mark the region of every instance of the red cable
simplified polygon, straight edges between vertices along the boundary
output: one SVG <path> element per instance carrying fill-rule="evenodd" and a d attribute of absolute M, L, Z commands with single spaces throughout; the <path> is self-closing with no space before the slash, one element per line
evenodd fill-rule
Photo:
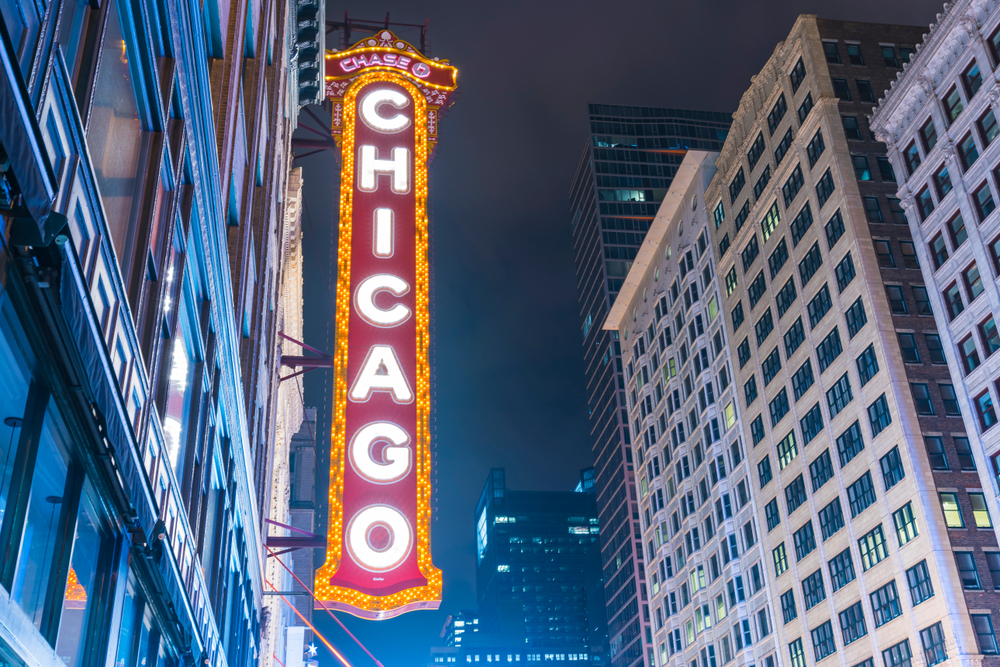
<path fill-rule="evenodd" d="M 289 574 L 308 592 L 315 602 L 319 602 L 322 606 L 323 610 L 352 638 L 379 667 L 384 667 L 380 661 L 366 648 L 326 606 L 324 601 L 316 599 L 315 593 L 284 564 L 271 548 L 266 545 L 264 546 L 276 559 Z"/>

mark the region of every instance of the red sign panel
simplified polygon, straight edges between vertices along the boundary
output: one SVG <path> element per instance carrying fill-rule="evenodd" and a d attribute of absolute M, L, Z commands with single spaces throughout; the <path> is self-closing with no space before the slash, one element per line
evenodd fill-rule
<path fill-rule="evenodd" d="M 338 101 L 343 163 L 341 187 L 337 298 L 337 331 L 331 460 L 330 508 L 326 562 L 316 573 L 317 604 L 375 619 L 389 618 L 414 609 L 436 609 L 441 602 L 442 574 L 432 563 L 429 536 L 431 513 L 428 344 L 429 338 L 426 198 L 430 115 L 437 115 L 411 70 L 384 70 L 386 59 L 381 60 L 349 82 Z"/>

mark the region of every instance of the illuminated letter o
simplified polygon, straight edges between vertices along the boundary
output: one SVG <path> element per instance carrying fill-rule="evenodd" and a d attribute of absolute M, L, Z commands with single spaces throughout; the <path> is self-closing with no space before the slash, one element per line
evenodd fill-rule
<path fill-rule="evenodd" d="M 374 422 L 364 426 L 353 437 L 350 448 L 350 458 L 353 468 L 363 477 L 369 481 L 382 484 L 391 483 L 403 478 L 409 472 L 411 465 L 410 449 L 406 446 L 410 439 L 406 431 L 397 425 L 389 422 Z M 373 444 L 381 441 L 392 443 L 383 450 L 384 463 L 376 462 L 371 455 L 371 448 Z"/>
<path fill-rule="evenodd" d="M 346 544 L 355 562 L 364 569 L 374 572 L 385 572 L 399 566 L 408 556 L 412 546 L 412 532 L 408 521 L 397 509 L 383 505 L 372 505 L 361 510 L 351 519 L 346 532 Z M 389 532 L 389 545 L 383 549 L 377 549 L 371 545 L 369 538 L 371 531 L 380 526 Z"/>
<path fill-rule="evenodd" d="M 384 103 L 389 104 L 397 109 L 402 109 L 409 105 L 409 99 L 400 92 L 390 89 L 380 89 L 368 93 L 362 100 L 360 106 L 360 115 L 365 124 L 377 131 L 384 133 L 395 133 L 401 131 L 410 125 L 410 119 L 401 114 L 397 114 L 391 118 L 384 118 L 377 113 L 378 107 Z"/>

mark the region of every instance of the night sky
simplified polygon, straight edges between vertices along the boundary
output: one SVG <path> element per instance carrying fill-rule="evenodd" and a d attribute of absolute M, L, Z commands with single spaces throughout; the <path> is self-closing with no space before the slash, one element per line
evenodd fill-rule
<path fill-rule="evenodd" d="M 749 83 L 802 12 L 825 18 L 928 26 L 942 7 L 939 0 L 836 0 L 822 1 L 702 0 L 694 2 L 571 2 L 434 0 L 397 6 L 327 1 L 329 20 L 342 20 L 345 8 L 356 19 L 383 20 L 387 10 L 395 22 L 422 24 L 429 17 L 429 55 L 449 59 L 459 70 L 459 100 L 440 123 L 440 141 L 429 173 L 435 351 L 436 467 L 436 515 L 431 538 L 435 564 L 445 572 L 444 600 L 440 612 L 415 612 L 391 621 L 375 622 L 339 616 L 387 667 L 422 667 L 448 613 L 476 606 L 474 511 L 490 467 L 505 466 L 509 485 L 515 489 L 566 490 L 575 486 L 581 468 L 592 465 L 568 198 L 570 183 L 588 137 L 587 102 L 733 112 Z M 305 181 L 305 341 L 323 349 L 334 297 L 327 293 L 331 232 L 336 227 L 337 163 L 329 153 L 300 159 Z M 318 629 L 357 667 L 374 665 L 323 612 L 314 613 Z M 305 399 L 309 406 L 326 402 L 324 370 L 307 375 Z M 338 663 L 318 641 L 320 666 L 331 667 Z M 396 31 L 405 39 L 419 45 L 419 32 Z M 321 424 L 318 448 L 329 447 Z"/>

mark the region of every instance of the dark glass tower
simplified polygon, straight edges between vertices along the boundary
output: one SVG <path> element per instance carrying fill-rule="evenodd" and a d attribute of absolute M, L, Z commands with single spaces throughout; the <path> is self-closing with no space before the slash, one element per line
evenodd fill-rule
<path fill-rule="evenodd" d="M 720 151 L 729 129 L 732 114 L 711 112 L 593 104 L 589 106 L 591 134 L 574 178 L 570 199 L 593 450 L 595 460 L 597 505 L 602 530 L 601 553 L 610 642 L 609 663 L 613 667 L 628 667 L 640 664 L 644 657 L 647 667 L 655 666 L 649 625 L 650 620 L 640 544 L 640 527 L 633 472 L 623 376 L 617 332 L 603 331 L 602 325 L 687 148 Z"/>
<path fill-rule="evenodd" d="M 600 592 L 599 527 L 594 494 L 589 491 L 545 492 L 508 490 L 506 486 L 504 469 L 496 468 L 491 471 L 478 504 L 475 517 L 477 542 L 477 584 L 479 631 L 474 642 L 476 646 L 503 646 L 526 652 L 528 661 L 547 659 L 581 661 L 594 665 L 606 664 L 605 651 L 607 636 L 604 613 L 603 596 Z M 581 488 L 585 488 L 594 471 L 588 469 L 581 472 Z"/>

